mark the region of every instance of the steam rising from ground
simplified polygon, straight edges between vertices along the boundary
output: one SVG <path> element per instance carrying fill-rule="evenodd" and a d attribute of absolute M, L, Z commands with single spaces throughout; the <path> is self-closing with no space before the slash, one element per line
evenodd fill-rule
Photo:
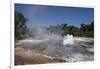
<path fill-rule="evenodd" d="M 56 34 L 52 32 L 52 33 L 44 28 L 40 28 L 33 30 L 32 34 L 34 35 L 30 37 L 30 36 L 23 40 L 20 40 L 19 43 L 24 45 L 22 46 L 31 50 L 36 50 L 41 53 L 43 52 L 43 54 L 44 54 L 51 57 L 55 59 L 65 59 L 63 60 L 67 62 L 80 61 L 86 61 L 93 60 L 93 55 L 94 51 L 92 50 L 91 52 L 91 49 L 93 49 L 93 38 L 85 38 L 77 37 L 73 37 L 73 35 L 69 35 L 69 34 L 65 36 L 61 36 L 61 34 Z"/>

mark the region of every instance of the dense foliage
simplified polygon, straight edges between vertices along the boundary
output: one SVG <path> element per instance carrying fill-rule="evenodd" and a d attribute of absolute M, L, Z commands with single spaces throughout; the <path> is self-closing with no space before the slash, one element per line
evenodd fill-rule
<path fill-rule="evenodd" d="M 17 11 L 15 11 L 15 39 L 21 39 L 25 37 L 25 34 L 27 30 L 26 22 L 27 20 L 23 15 L 23 14 Z"/>
<path fill-rule="evenodd" d="M 88 37 L 94 37 L 94 22 L 92 22 L 88 24 L 82 23 L 80 26 L 80 28 L 73 26 L 68 26 L 67 23 L 61 24 L 62 25 L 51 26 L 48 28 L 47 28 L 50 32 L 51 30 L 51 34 L 53 32 L 57 34 L 66 35 L 67 34 L 71 34 L 75 36 Z"/>

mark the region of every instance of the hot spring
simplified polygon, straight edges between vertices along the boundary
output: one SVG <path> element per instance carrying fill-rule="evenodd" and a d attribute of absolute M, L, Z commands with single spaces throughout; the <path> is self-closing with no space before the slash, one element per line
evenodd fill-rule
<path fill-rule="evenodd" d="M 32 37 L 27 38 L 23 40 L 21 40 L 20 39 L 19 44 L 23 45 L 21 46 L 24 47 L 28 49 L 33 50 L 39 53 L 44 54 L 54 59 L 57 59 L 55 60 L 61 62 L 58 60 L 62 59 L 60 60 L 64 60 L 64 62 L 69 62 L 84 61 L 92 61 L 94 60 L 93 55 L 94 57 L 93 53 L 94 54 L 93 48 L 94 50 L 93 45 L 94 40 L 93 38 L 77 37 L 72 36 L 74 35 L 68 34 L 65 36 L 63 36 L 55 34 L 44 34 L 44 32 L 40 32 L 43 34 L 41 34 L 38 32 L 36 37 L 30 38 Z"/>

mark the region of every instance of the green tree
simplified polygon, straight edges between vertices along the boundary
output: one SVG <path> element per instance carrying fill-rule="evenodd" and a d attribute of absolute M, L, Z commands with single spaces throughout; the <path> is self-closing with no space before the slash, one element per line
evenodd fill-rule
<path fill-rule="evenodd" d="M 17 11 L 15 11 L 15 39 L 21 39 L 25 37 L 25 34 L 27 30 L 26 22 L 27 20 L 22 13 L 21 13 Z"/>
<path fill-rule="evenodd" d="M 88 37 L 94 37 L 94 22 L 92 22 L 89 24 L 82 23 L 80 27 L 80 28 L 73 26 L 68 25 L 65 23 L 60 25 L 52 26 L 51 26 L 47 29 L 52 32 L 50 33 L 55 33 L 60 34 L 60 32 L 62 36 L 63 34 L 63 36 L 67 34 L 71 34 L 75 36 Z"/>
<path fill-rule="evenodd" d="M 90 37 L 94 37 L 94 22 L 89 23 L 91 24 L 86 24 L 82 23 L 80 29 L 81 33 L 82 31 L 82 36 Z"/>

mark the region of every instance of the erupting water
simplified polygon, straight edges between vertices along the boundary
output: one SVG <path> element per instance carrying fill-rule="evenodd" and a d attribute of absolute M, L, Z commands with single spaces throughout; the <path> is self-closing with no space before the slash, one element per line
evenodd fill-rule
<path fill-rule="evenodd" d="M 39 54 L 43 53 L 44 56 L 45 54 L 47 58 L 48 56 L 53 58 L 53 59 L 58 61 L 61 62 L 64 60 L 65 63 L 65 61 L 68 62 L 80 61 L 93 60 L 93 53 L 92 55 L 93 51 L 93 45 L 91 45 L 87 44 L 91 42 L 92 41 L 93 43 L 93 39 L 87 38 L 77 37 L 73 37 L 73 35 L 71 35 L 67 34 L 67 35 L 63 37 L 60 35 L 55 34 L 51 33 L 53 34 L 49 33 L 45 33 L 41 31 L 41 32 L 38 33 L 35 37 L 26 39 L 20 41 L 20 45 L 21 43 L 24 45 L 22 46 L 33 50 L 37 52 L 41 52 Z"/>
<path fill-rule="evenodd" d="M 73 36 L 68 34 L 66 35 L 68 36 L 64 36 L 63 41 L 63 45 L 72 45 L 74 42 Z"/>

